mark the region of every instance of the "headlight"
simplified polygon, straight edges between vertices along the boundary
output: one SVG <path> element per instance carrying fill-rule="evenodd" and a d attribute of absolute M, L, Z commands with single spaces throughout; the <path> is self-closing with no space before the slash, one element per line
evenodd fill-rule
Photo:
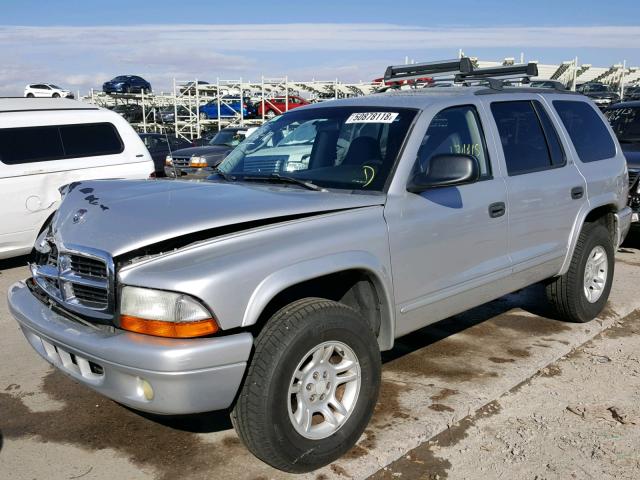
<path fill-rule="evenodd" d="M 190 158 L 190 166 L 196 168 L 204 168 L 208 166 L 205 158 L 200 156 L 195 156 L 195 155 Z"/>
<path fill-rule="evenodd" d="M 165 160 L 165 164 L 171 166 L 173 161 L 173 159 L 171 155 L 167 155 Z"/>
<path fill-rule="evenodd" d="M 156 336 L 178 338 L 188 338 L 204 336 L 216 333 L 219 329 L 216 321 L 208 310 L 198 301 L 186 294 L 128 286 L 124 286 L 121 292 L 120 311 L 120 327 L 126 330 Z"/>

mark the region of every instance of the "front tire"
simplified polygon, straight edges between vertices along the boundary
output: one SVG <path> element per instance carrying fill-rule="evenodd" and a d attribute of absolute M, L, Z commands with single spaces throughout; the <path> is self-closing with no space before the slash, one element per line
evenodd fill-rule
<path fill-rule="evenodd" d="M 273 119 L 276 115 L 276 112 L 273 110 L 271 109 L 266 112 L 265 117 L 269 119 Z"/>
<path fill-rule="evenodd" d="M 59 98 L 60 96 L 61 95 L 57 93 L 53 93 L 52 96 L 52 98 Z"/>
<path fill-rule="evenodd" d="M 380 356 L 375 335 L 359 314 L 345 305 L 324 299 L 309 298 L 292 303 L 278 311 L 268 322 L 256 339 L 254 355 L 232 414 L 232 421 L 241 440 L 256 457 L 278 469 L 297 473 L 308 472 L 328 464 L 347 452 L 359 438 L 369 421 L 376 403 L 380 384 Z"/>
<path fill-rule="evenodd" d="M 565 275 L 551 279 L 546 287 L 547 296 L 563 320 L 572 322 L 585 323 L 595 318 L 603 309 L 608 299 L 613 279 L 615 262 L 614 251 L 609 232 L 602 224 L 594 223 L 587 223 L 583 227 L 576 245 L 569 269 Z"/>

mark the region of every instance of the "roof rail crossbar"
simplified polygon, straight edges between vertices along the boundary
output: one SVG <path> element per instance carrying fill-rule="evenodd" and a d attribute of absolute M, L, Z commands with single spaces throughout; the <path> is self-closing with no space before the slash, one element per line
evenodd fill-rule
<path fill-rule="evenodd" d="M 470 73 L 473 69 L 470 58 L 463 57 L 459 59 L 431 62 L 404 65 L 392 66 L 387 67 L 384 77 L 384 81 L 396 80 L 400 79 L 407 80 L 422 78 L 437 75 L 451 75 L 461 73 Z"/>
<path fill-rule="evenodd" d="M 488 83 L 491 89 L 501 90 L 505 84 L 509 84 L 510 82 L 519 81 L 523 83 L 528 83 L 531 76 L 538 76 L 537 63 L 529 63 L 520 65 L 493 67 L 474 69 L 468 73 L 460 73 L 455 75 L 455 83 L 477 82 Z"/>
<path fill-rule="evenodd" d="M 485 78 L 490 77 L 496 78 L 503 77 L 516 78 L 516 76 L 525 77 L 538 76 L 538 69 L 536 63 L 527 63 L 529 64 L 524 64 L 509 66 L 492 67 L 472 69 L 470 72 L 461 72 L 455 76 L 462 80 L 466 77 L 472 77 L 476 78 L 483 77 Z"/>

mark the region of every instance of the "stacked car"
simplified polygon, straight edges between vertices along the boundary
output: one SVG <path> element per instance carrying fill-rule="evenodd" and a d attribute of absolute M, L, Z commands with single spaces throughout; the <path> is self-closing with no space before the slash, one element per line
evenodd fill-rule
<path fill-rule="evenodd" d="M 73 99 L 74 95 L 68 90 L 62 88 L 54 84 L 46 83 L 41 83 L 39 84 L 30 84 L 25 87 L 24 93 L 24 97 L 31 98 L 69 98 Z"/>
<path fill-rule="evenodd" d="M 132 75 L 123 75 L 115 77 L 111 80 L 104 83 L 102 89 L 104 93 L 119 93 L 123 94 L 128 93 L 151 93 L 152 91 L 151 84 L 140 76 Z"/>

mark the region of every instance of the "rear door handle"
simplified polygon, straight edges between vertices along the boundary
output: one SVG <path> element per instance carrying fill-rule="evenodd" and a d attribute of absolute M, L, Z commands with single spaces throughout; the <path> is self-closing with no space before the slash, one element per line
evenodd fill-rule
<path fill-rule="evenodd" d="M 506 206 L 504 202 L 497 202 L 489 205 L 488 212 L 489 210 L 489 216 L 492 218 L 496 218 L 501 216 L 505 214 L 506 210 Z"/>
<path fill-rule="evenodd" d="M 584 191 L 583 187 L 579 186 L 571 189 L 571 198 L 574 199 L 579 199 L 583 197 Z"/>

